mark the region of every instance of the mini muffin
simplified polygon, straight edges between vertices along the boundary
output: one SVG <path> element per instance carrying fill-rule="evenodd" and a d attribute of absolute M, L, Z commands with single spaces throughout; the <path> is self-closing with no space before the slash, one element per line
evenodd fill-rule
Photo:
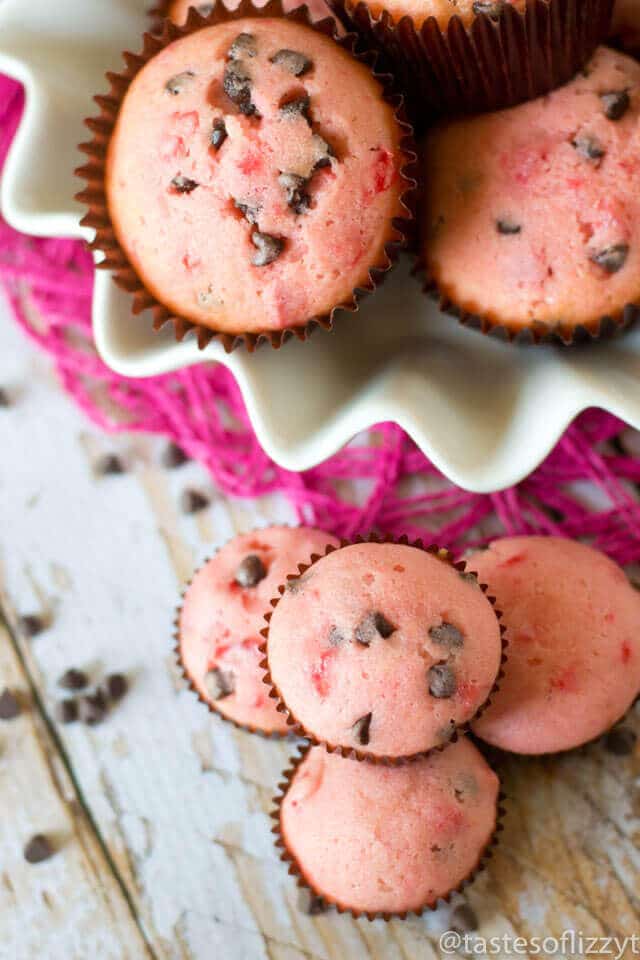
<path fill-rule="evenodd" d="M 266 733 L 287 733 L 285 717 L 278 712 L 263 681 L 263 671 L 260 667 L 259 634 L 269 602 L 283 577 L 300 562 L 307 562 L 313 553 L 324 552 L 328 544 L 335 544 L 335 539 L 323 531 L 307 528 L 271 527 L 235 537 L 218 551 L 195 575 L 185 593 L 177 621 L 177 654 L 186 676 L 201 699 L 223 717 L 243 726 Z"/>
<path fill-rule="evenodd" d="M 189 9 L 194 6 L 204 16 L 208 16 L 214 8 L 214 3 L 197 3 L 192 0 L 174 0 L 167 4 L 169 17 L 177 24 L 183 24 L 186 20 Z M 305 0 L 312 20 L 318 20 L 331 15 L 329 10 L 324 0 Z M 303 0 L 283 0 L 283 7 L 285 11 L 292 10 L 302 5 Z M 234 9 L 238 3 L 228 2 L 229 9 Z M 257 6 L 263 5 L 259 3 Z"/>
<path fill-rule="evenodd" d="M 429 907 L 469 881 L 483 861 L 496 830 L 498 814 L 499 781 L 478 750 L 464 737 L 447 749 L 408 765 L 391 767 L 355 763 L 312 746 L 293 773 L 279 806 L 279 817 L 274 831 L 300 880 L 325 901 L 356 914 L 402 915 Z"/>
<path fill-rule="evenodd" d="M 522 754 L 540 754 L 566 750 L 583 744 L 604 733 L 625 714 L 640 691 L 640 594 L 630 585 L 623 571 L 602 553 L 576 542 L 550 537 L 518 537 L 495 541 L 488 550 L 474 554 L 467 562 L 495 595 L 503 612 L 509 643 L 509 655 L 500 686 L 485 713 L 472 725 L 475 733 L 496 747 Z"/>
<path fill-rule="evenodd" d="M 601 46 L 583 74 L 547 97 L 505 111 L 446 124 L 434 130 L 424 142 L 425 207 L 422 221 L 421 260 L 444 301 L 465 320 L 481 325 L 483 330 L 501 326 L 512 336 L 524 333 L 537 340 L 555 334 L 568 343 L 585 330 L 597 336 L 606 320 L 622 325 L 635 315 L 634 305 L 640 300 L 640 65 L 624 55 Z"/>
<path fill-rule="evenodd" d="M 476 580 L 437 555 L 420 548 L 401 544 L 368 542 L 350 545 L 329 553 L 288 586 L 274 610 L 268 626 L 266 648 L 269 679 L 303 736 L 364 760 L 393 760 L 411 758 L 448 743 L 459 728 L 472 719 L 487 699 L 498 675 L 502 653 L 501 631 L 495 611 Z"/>
<path fill-rule="evenodd" d="M 203 346 L 217 333 L 229 350 L 243 339 L 250 348 L 262 337 L 279 347 L 288 331 L 304 336 L 312 324 L 331 325 L 334 308 L 354 306 L 358 292 L 372 288 L 405 238 L 399 228 L 408 212 L 403 199 L 411 183 L 402 172 L 410 156 L 405 150 L 407 130 L 369 66 L 348 52 L 353 39 L 335 42 L 330 21 L 316 30 L 298 16 L 293 20 L 254 10 L 254 16 L 235 18 L 218 6 L 205 27 L 201 19 L 182 29 L 167 24 L 164 39 L 147 38 L 147 51 L 159 48 L 140 68 L 126 88 L 108 146 L 105 181 L 107 210 L 117 245 L 109 247 L 110 231 L 99 228 L 95 247 L 107 250 L 106 268 L 113 268 L 122 285 L 138 294 L 135 307 L 156 306 L 156 321 L 172 319 L 179 337 L 196 325 Z M 91 165 L 79 172 L 90 178 L 95 172 Z M 79 196 L 92 203 L 91 189 Z M 100 102 L 107 111 L 111 102 L 105 97 Z M 94 214 L 85 223 L 100 223 Z"/>
<path fill-rule="evenodd" d="M 611 36 L 614 41 L 625 50 L 637 56 L 640 52 L 640 3 L 636 0 L 616 0 L 611 30 Z"/>

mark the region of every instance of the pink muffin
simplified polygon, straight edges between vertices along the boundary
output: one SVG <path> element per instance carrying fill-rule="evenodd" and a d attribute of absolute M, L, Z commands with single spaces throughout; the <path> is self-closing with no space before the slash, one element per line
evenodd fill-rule
<path fill-rule="evenodd" d="M 174 41 L 148 40 L 148 49 L 160 47 L 134 75 L 117 109 L 117 120 L 108 144 L 105 185 L 107 210 L 118 247 L 109 246 L 109 231 L 99 227 L 96 248 L 108 250 L 106 267 L 115 267 L 122 285 L 139 293 L 135 308 L 155 304 L 157 322 L 172 319 L 180 336 L 196 325 L 202 346 L 217 333 L 229 350 L 243 339 L 250 348 L 263 336 L 279 347 L 286 332 L 305 336 L 310 324 L 331 325 L 334 310 L 340 306 L 353 307 L 359 291 L 372 288 L 404 240 L 401 226 L 408 214 L 403 198 L 411 184 L 402 171 L 410 156 L 405 150 L 407 130 L 370 68 L 347 50 L 353 39 L 337 42 L 328 34 L 332 26 L 317 30 L 298 19 L 271 17 L 257 9 L 254 16 L 235 19 L 219 5 L 205 28 L 169 28 Z M 91 202 L 91 190 L 80 196 Z"/>
<path fill-rule="evenodd" d="M 494 609 L 473 577 L 425 549 L 401 544 L 368 542 L 351 545 L 327 554 L 285 590 L 270 619 L 266 645 L 269 679 L 301 733 L 306 737 L 362 759 L 389 760 L 412 758 L 449 742 L 459 728 L 471 720 L 486 701 L 499 673 L 502 654 L 501 630 Z"/>
<path fill-rule="evenodd" d="M 402 915 L 429 907 L 470 880 L 483 861 L 497 827 L 499 781 L 478 750 L 464 737 L 453 746 L 411 764 L 391 767 L 357 763 L 311 746 L 293 773 L 279 808 L 279 819 L 274 829 L 284 850 L 283 859 L 289 859 L 302 882 L 326 902 L 358 915 Z"/>
<path fill-rule="evenodd" d="M 288 572 L 296 569 L 298 563 L 308 562 L 313 553 L 324 553 L 328 544 L 336 544 L 335 539 L 322 531 L 308 528 L 271 527 L 235 537 L 218 551 L 195 575 L 184 596 L 177 622 L 177 654 L 186 676 L 201 699 L 222 716 L 242 726 L 268 733 L 286 734 L 287 725 L 283 714 L 278 712 L 263 681 L 259 644 L 264 615 L 277 588 Z"/>
<path fill-rule="evenodd" d="M 445 301 L 465 319 L 488 329 L 499 325 L 513 335 L 525 332 L 537 339 L 553 333 L 570 342 L 580 329 L 599 334 L 604 317 L 622 325 L 637 313 L 631 306 L 640 302 L 640 65 L 622 54 L 600 47 L 583 74 L 548 96 L 502 112 L 445 124 L 428 135 L 424 144 L 425 207 L 422 222 L 421 257 L 429 277 Z"/>
<path fill-rule="evenodd" d="M 194 3 L 194 0 L 174 0 L 168 3 L 168 15 L 175 23 L 182 24 L 186 21 L 188 10 L 194 6 L 204 16 L 208 16 L 214 8 L 214 3 Z M 330 11 L 324 0 L 305 0 L 312 20 L 319 20 L 331 15 Z M 283 0 L 283 9 L 288 12 L 302 5 L 303 0 Z M 238 2 L 228 2 L 229 9 L 234 9 L 238 6 Z M 265 4 L 261 2 L 255 6 L 261 6 Z"/>
<path fill-rule="evenodd" d="M 623 571 L 604 555 L 577 542 L 550 537 L 518 537 L 495 541 L 488 550 L 473 555 L 467 562 L 494 594 L 503 613 L 509 642 L 509 656 L 500 685 L 485 713 L 473 725 L 474 732 L 492 745 L 521 754 L 538 754 L 563 751 L 583 744 L 604 733 L 625 714 L 640 691 L 640 595 L 629 583 Z"/>

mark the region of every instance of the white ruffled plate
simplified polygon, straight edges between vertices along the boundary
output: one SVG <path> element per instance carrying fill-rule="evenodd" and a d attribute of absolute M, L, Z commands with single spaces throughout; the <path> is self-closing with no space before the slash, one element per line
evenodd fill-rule
<path fill-rule="evenodd" d="M 133 377 L 154 375 L 208 359 L 225 363 L 237 378 L 260 442 L 273 459 L 291 470 L 302 470 L 324 460 L 361 430 L 379 421 L 395 421 L 405 428 L 429 458 L 456 484 L 478 492 L 495 491 L 519 481 L 537 466 L 554 445 L 572 418 L 587 406 L 601 406 L 640 428 L 640 328 L 616 340 L 570 349 L 555 347 L 515 348 L 461 328 L 427 301 L 404 262 L 389 276 L 382 289 L 362 305 L 359 314 L 339 317 L 335 334 L 317 333 L 309 344 L 290 343 L 278 352 L 263 347 L 253 356 L 240 350 L 228 356 L 214 343 L 202 354 L 191 339 L 177 345 L 170 331 L 153 334 L 149 317 L 131 317 L 128 300 L 103 272 L 97 275 L 93 313 L 96 344 L 105 362 L 116 371 Z M 72 198 L 79 187 L 72 170 L 82 161 L 76 145 L 89 137 L 81 119 L 96 112 L 91 95 L 106 91 L 105 70 L 121 68 L 121 50 L 139 48 L 148 0 L 0 0 L 0 70 L 25 83 L 28 107 L 5 166 L 0 195 L 3 215 L 16 229 L 36 235 L 87 236 L 78 225 L 82 211 Z"/>

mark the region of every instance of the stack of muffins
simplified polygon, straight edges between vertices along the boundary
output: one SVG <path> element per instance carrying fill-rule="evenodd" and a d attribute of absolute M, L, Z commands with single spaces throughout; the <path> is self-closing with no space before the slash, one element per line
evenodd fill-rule
<path fill-rule="evenodd" d="M 304 340 L 315 327 L 332 328 L 339 310 L 355 310 L 362 293 L 374 291 L 404 247 L 413 252 L 427 291 L 461 322 L 510 339 L 571 342 L 627 328 L 640 310 L 640 64 L 627 52 L 601 45 L 610 32 L 613 0 L 331 0 L 332 17 L 322 0 L 295 9 L 297 0 L 271 0 L 265 5 L 245 0 L 232 12 L 219 1 L 191 6 L 187 0 L 162 1 L 140 55 L 127 54 L 125 72 L 110 75 L 111 92 L 97 99 L 102 114 L 87 122 L 95 138 L 81 147 L 90 159 L 79 171 L 88 184 L 78 197 L 90 207 L 83 224 L 96 230 L 94 246 L 117 282 L 132 294 L 133 313 L 152 309 L 156 329 L 172 322 L 178 340 L 193 332 L 202 348 L 215 338 L 228 350 L 265 341 L 277 348 L 293 335 Z M 611 42 L 634 52 L 638 35 L 636 10 L 621 0 Z"/>
<path fill-rule="evenodd" d="M 618 725 L 640 692 L 640 596 L 617 565 L 590 547 L 552 537 L 504 538 L 456 563 L 445 549 L 374 538 L 340 543 L 318 529 L 273 527 L 234 538 L 198 571 L 184 595 L 176 620 L 176 656 L 191 687 L 213 712 L 249 731 L 283 737 L 294 733 L 307 741 L 286 772 L 274 814 L 276 842 L 306 895 L 305 908 L 315 913 L 331 905 L 357 916 L 396 918 L 428 908 L 462 889 L 486 863 L 501 826 L 500 779 L 485 755 L 491 747 L 493 766 L 501 751 L 532 755 L 563 752 L 607 734 L 618 753 L 634 749 L 633 731 Z"/>

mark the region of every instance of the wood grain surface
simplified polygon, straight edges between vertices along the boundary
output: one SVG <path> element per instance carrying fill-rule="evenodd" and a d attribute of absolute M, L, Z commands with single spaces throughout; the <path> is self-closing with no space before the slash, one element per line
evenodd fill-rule
<path fill-rule="evenodd" d="M 6 319 L 0 304 L 0 383 L 11 391 L 14 406 L 0 412 L 0 596 L 6 627 L 0 630 L 0 685 L 19 692 L 24 710 L 17 720 L 0 723 L 0 957 L 13 960 L 153 957 L 174 960 L 296 960 L 300 958 L 415 960 L 441 956 L 437 936 L 448 927 L 449 908 L 402 922 L 369 922 L 331 913 L 311 918 L 298 911 L 296 888 L 272 847 L 268 815 L 279 776 L 295 747 L 242 733 L 210 715 L 180 681 L 172 657 L 172 619 L 181 586 L 208 554 L 237 531 L 294 519 L 287 505 L 276 499 L 252 504 L 227 501 L 210 487 L 205 473 L 194 463 L 170 472 L 159 466 L 163 442 L 136 436 L 107 437 L 91 427 L 62 392 L 46 363 Z M 591 936 L 640 934 L 640 756 L 617 758 L 596 744 L 569 756 L 537 761 L 511 760 L 501 765 L 508 811 L 501 843 L 489 867 L 467 892 L 484 936 L 557 936 L 569 928 Z M 86 669 L 96 684 L 110 670 L 127 672 L 131 690 L 101 726 L 59 726 L 54 719 L 58 677 L 71 665 Z M 31 835 L 42 832 L 55 839 L 54 858 L 35 867 L 25 863 L 21 851 Z M 193 518 L 182 515 L 178 499 L 187 486 L 210 494 L 211 507 Z M 119 454 L 128 468 L 123 476 L 97 477 L 94 463 L 104 452 Z M 20 629 L 20 616 L 36 613 L 48 627 L 33 638 Z M 636 714 L 629 721 L 640 732 Z"/>

